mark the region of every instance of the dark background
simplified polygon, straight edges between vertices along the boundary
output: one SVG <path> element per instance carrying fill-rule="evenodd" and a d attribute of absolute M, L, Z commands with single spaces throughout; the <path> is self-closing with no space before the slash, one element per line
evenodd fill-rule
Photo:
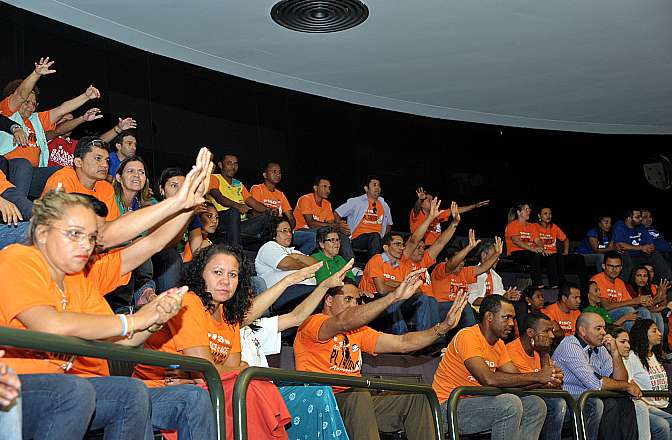
<path fill-rule="evenodd" d="M 652 207 L 658 227 L 664 231 L 670 218 L 669 192 L 651 187 L 644 178 L 642 165 L 650 155 L 668 150 L 672 136 L 599 135 L 522 129 L 446 121 L 363 107 L 260 84 L 151 54 L 16 8 L 0 2 L 0 37 L 5 43 L 0 60 L 0 84 L 27 76 L 41 55 L 54 59 L 57 73 L 40 80 L 39 110 L 49 109 L 81 93 L 92 83 L 101 90 L 102 98 L 85 106 L 74 114 L 79 115 L 89 107 L 100 107 L 106 118 L 82 126 L 73 137 L 79 137 L 89 131 L 100 133 L 112 127 L 119 117 L 133 116 L 138 122 L 138 153 L 148 161 L 150 179 L 155 178 L 166 165 L 189 167 L 199 146 L 209 145 L 218 158 L 225 151 L 235 151 L 240 157 L 239 179 L 249 187 L 262 180 L 261 170 L 266 161 L 278 161 L 284 169 L 281 187 L 293 205 L 301 194 L 311 192 L 314 175 L 323 174 L 332 178 L 332 204 L 336 207 L 347 198 L 362 193 L 362 177 L 371 173 L 381 176 L 384 196 L 392 208 L 396 230 L 407 230 L 409 211 L 415 200 L 415 188 L 421 185 L 439 195 L 447 207 L 451 199 L 463 204 L 491 198 L 491 206 L 463 216 L 463 227 L 476 227 L 478 235 L 502 234 L 508 208 L 517 200 L 529 201 L 533 207 L 545 202 L 553 208 L 555 221 L 574 240 L 579 240 L 602 212 L 620 219 L 622 211 L 630 205 Z"/>

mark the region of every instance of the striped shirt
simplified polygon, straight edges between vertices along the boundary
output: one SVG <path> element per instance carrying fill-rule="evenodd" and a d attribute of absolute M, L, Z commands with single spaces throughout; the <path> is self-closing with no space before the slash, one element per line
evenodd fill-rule
<path fill-rule="evenodd" d="M 563 339 L 553 354 L 553 361 L 564 373 L 563 389 L 575 397 L 588 390 L 598 390 L 602 388 L 602 377 L 610 377 L 613 373 L 613 364 L 611 356 L 606 348 L 602 346 L 593 348 L 574 334 Z"/>

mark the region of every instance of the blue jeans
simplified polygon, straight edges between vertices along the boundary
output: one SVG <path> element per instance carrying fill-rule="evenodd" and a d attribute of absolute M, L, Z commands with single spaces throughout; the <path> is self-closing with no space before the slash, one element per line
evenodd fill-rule
<path fill-rule="evenodd" d="M 296 284 L 287 288 L 269 309 L 271 316 L 282 313 L 287 313 L 294 309 L 297 305 L 313 292 L 316 287 L 315 285 Z"/>
<path fill-rule="evenodd" d="M 366 251 L 366 261 L 370 260 L 374 256 L 382 252 L 382 237 L 377 233 L 366 233 L 354 238 L 351 242 L 352 248 L 364 251 Z M 344 258 L 349 259 L 345 257 L 345 255 Z"/>
<path fill-rule="evenodd" d="M 463 311 L 459 322 L 457 328 L 463 328 L 472 326 L 477 323 L 472 307 L 468 303 Z M 453 302 L 451 301 L 446 302 L 438 302 L 439 318 L 439 322 L 445 319 L 449 310 L 452 306 Z"/>
<path fill-rule="evenodd" d="M 542 440 L 561 440 L 563 423 L 567 409 L 566 403 L 563 399 L 557 398 L 548 398 L 544 397 L 543 399 L 546 405 L 547 411 L 543 427 L 539 439 Z"/>
<path fill-rule="evenodd" d="M 317 229 L 304 228 L 293 232 L 293 243 L 296 248 L 304 254 L 309 255 L 318 249 L 316 238 L 317 234 Z M 340 255 L 347 261 L 354 257 L 350 240 L 348 236 L 339 232 L 338 233 L 340 240 Z"/>
<path fill-rule="evenodd" d="M 650 431 L 652 440 L 668 440 L 671 438 L 672 422 L 672 414 L 669 413 L 659 408 L 647 405 L 649 412 Z"/>
<path fill-rule="evenodd" d="M 401 335 L 408 333 L 408 329 L 405 316 L 413 317 L 416 323 L 416 330 L 419 331 L 428 329 L 440 322 L 438 304 L 435 298 L 417 292 L 415 295 L 405 301 L 393 304 L 386 309 L 385 314 L 389 314 L 392 320 L 391 330 L 392 334 Z"/>
<path fill-rule="evenodd" d="M 61 166 L 41 167 L 34 167 L 27 159 L 19 158 L 9 160 L 9 173 L 8 178 L 15 186 L 19 193 L 26 197 L 36 198 L 40 196 L 44 188 L 47 181 L 52 174 L 62 168 Z"/>
<path fill-rule="evenodd" d="M 178 385 L 158 388 L 149 388 L 149 394 L 151 401 L 151 423 L 155 429 L 177 430 L 179 440 L 208 440 L 216 438 L 216 429 L 213 408 L 208 392 L 196 385 Z"/>
<path fill-rule="evenodd" d="M 653 319 L 652 315 L 650 311 L 644 307 L 640 307 L 636 309 L 630 306 L 622 307 L 608 311 L 609 315 L 615 323 L 616 321 L 625 315 L 631 313 L 638 313 L 639 318 L 644 319 Z M 629 333 L 634 323 L 634 321 L 628 320 L 622 325 Z"/>
<path fill-rule="evenodd" d="M 10 407 L 0 407 L 0 440 L 16 440 L 22 438 L 22 406 L 21 399 L 19 396 Z"/>
<path fill-rule="evenodd" d="M 596 440 L 598 437 L 600 423 L 604 409 L 604 404 L 600 398 L 592 398 L 587 400 L 586 406 L 584 410 L 584 416 L 585 424 L 584 428 L 586 435 L 586 440 Z"/>
<path fill-rule="evenodd" d="M 0 223 L 0 249 L 11 244 L 18 243 L 27 243 L 27 234 L 30 227 L 30 223 L 26 221 L 23 222 L 19 222 L 17 226 Z"/>

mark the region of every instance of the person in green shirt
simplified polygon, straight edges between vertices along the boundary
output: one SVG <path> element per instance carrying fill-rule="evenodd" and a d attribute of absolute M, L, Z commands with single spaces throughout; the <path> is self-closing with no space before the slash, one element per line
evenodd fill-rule
<path fill-rule="evenodd" d="M 639 318 L 637 312 L 624 315 L 614 322 L 606 310 L 602 305 L 599 287 L 595 281 L 590 281 L 588 285 L 588 299 L 590 305 L 584 308 L 583 313 L 590 312 L 598 314 L 602 317 L 607 325 L 613 325 L 618 327 L 623 326 L 624 323 L 629 320 L 634 321 Z"/>
<path fill-rule="evenodd" d="M 348 263 L 339 253 L 341 244 L 337 228 L 332 226 L 318 228 L 316 238 L 319 250 L 311 256 L 317 260 L 324 262 L 323 266 L 316 272 L 315 277 L 318 284 L 337 272 Z M 358 282 L 351 269 L 346 273 L 346 277 L 356 283 Z"/>

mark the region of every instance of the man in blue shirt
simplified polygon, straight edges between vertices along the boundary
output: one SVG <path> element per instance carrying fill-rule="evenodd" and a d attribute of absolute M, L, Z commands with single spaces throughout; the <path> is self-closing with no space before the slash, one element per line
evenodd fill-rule
<path fill-rule="evenodd" d="M 641 391 L 636 384 L 628 382 L 628 374 L 613 337 L 606 334 L 605 323 L 602 317 L 595 313 L 587 312 L 581 314 L 576 323 L 576 333 L 563 339 L 553 354 L 553 361 L 564 373 L 563 389 L 576 398 L 585 391 L 592 390 L 619 391 L 628 393 L 636 398 L 641 398 Z M 588 399 L 584 415 L 586 422 L 585 430 L 587 439 L 592 440 L 597 439 L 600 423 L 604 410 L 604 404 L 602 399 Z"/>
<path fill-rule="evenodd" d="M 613 228 L 613 241 L 618 251 L 621 252 L 623 259 L 623 269 L 621 273 L 621 278 L 627 281 L 629 280 L 632 268 L 636 265 L 647 264 L 654 266 L 655 272 L 658 277 L 670 280 L 672 277 L 672 272 L 670 266 L 656 249 L 653 239 L 647 229 L 642 223 L 642 211 L 639 209 L 629 209 L 625 215 L 625 219 L 616 223 Z"/>

